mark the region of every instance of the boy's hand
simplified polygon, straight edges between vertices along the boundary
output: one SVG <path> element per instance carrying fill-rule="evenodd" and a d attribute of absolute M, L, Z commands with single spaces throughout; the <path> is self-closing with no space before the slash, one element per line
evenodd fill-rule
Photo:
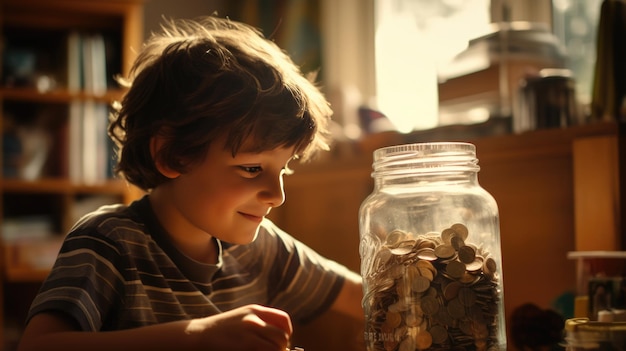
<path fill-rule="evenodd" d="M 204 345 L 208 350 L 239 351 L 245 350 L 272 351 L 284 351 L 288 346 L 293 329 L 289 315 L 285 312 L 277 309 L 256 305 L 248 305 L 208 317 L 192 321 L 187 328 L 187 332 L 200 337 L 200 344 Z"/>

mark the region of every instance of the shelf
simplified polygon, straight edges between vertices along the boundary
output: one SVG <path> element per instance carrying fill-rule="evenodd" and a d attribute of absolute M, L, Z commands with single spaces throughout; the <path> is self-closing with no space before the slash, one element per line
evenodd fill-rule
<path fill-rule="evenodd" d="M 30 28 L 46 30 L 53 28 L 85 28 L 119 30 L 130 25 L 124 20 L 129 16 L 133 15 L 142 8 L 144 0 L 108 0 L 104 1 L 82 0 L 3 0 L 7 11 L 4 15 L 4 26 Z M 50 11 L 54 11 L 54 15 L 50 15 Z"/>
<path fill-rule="evenodd" d="M 54 260 L 62 244 L 62 236 L 55 235 L 47 238 L 31 239 L 27 239 L 15 241 L 7 241 L 0 243 L 0 249 L 3 250 L 3 263 L 2 267 L 5 281 L 14 283 L 31 282 L 42 282 L 48 275 L 54 262 Z"/>
<path fill-rule="evenodd" d="M 41 92 L 34 88 L 22 88 L 2 87 L 0 90 L 0 97 L 6 100 L 28 102 L 66 103 L 68 103 L 74 100 L 93 100 L 103 102 L 112 102 L 121 99 L 124 92 L 123 89 L 111 90 L 102 95 L 96 95 L 83 92 L 71 92 L 65 89 L 59 89 L 46 92 Z"/>
<path fill-rule="evenodd" d="M 111 78 L 115 76 L 128 76 L 138 48 L 143 44 L 143 0 L 0 0 L 0 31 L 2 35 L 0 55 L 8 58 L 0 83 L 0 126 L 11 138 L 1 145 L 5 175 L 16 175 L 31 159 L 23 155 L 30 155 L 32 141 L 41 141 L 40 131 L 46 132 L 50 140 L 38 178 L 0 177 L 0 223 L 8 224 L 11 219 L 23 228 L 2 227 L 8 232 L 0 233 L 0 351 L 14 351 L 22 326 L 15 326 L 15 321 L 23 321 L 36 291 L 28 290 L 44 281 L 54 263 L 63 239 L 80 217 L 102 206 L 117 203 L 127 204 L 143 196 L 143 192 L 121 179 L 111 179 L 110 162 L 113 156 L 106 129 L 110 104 L 122 99 L 126 90 Z M 49 223 L 42 233 L 35 233 L 30 225 L 40 217 Z M 56 83 L 47 87 L 37 86 L 37 76 L 54 78 Z"/>
<path fill-rule="evenodd" d="M 109 194 L 113 193 L 118 194 L 124 194 L 130 191 L 129 186 L 123 181 L 113 179 L 98 183 L 92 184 L 80 184 L 74 183 L 67 179 L 56 179 L 51 178 L 32 181 L 16 179 L 3 179 L 0 183 L 0 190 L 5 193 L 37 193 L 60 194 L 98 194 L 100 193 Z"/>
<path fill-rule="evenodd" d="M 4 273 L 6 282 L 15 283 L 23 283 L 27 282 L 34 283 L 41 283 L 48 275 L 51 269 L 35 269 L 22 267 L 16 268 L 7 267 Z"/>

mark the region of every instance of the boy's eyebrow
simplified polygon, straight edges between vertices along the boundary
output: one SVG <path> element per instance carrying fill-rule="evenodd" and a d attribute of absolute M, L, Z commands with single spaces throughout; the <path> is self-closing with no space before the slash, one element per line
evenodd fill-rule
<path fill-rule="evenodd" d="M 260 154 L 266 151 L 269 151 L 274 149 L 283 148 L 290 148 L 283 146 L 279 146 L 275 148 L 261 148 L 254 144 L 245 144 L 240 147 L 236 153 L 236 154 L 240 154 L 244 153 L 249 154 Z M 296 159 L 300 157 L 300 156 L 294 149 L 291 159 Z"/>
<path fill-rule="evenodd" d="M 253 146 L 241 146 L 237 152 L 238 154 L 241 153 L 258 154 L 263 152 L 265 150 L 257 148 Z"/>

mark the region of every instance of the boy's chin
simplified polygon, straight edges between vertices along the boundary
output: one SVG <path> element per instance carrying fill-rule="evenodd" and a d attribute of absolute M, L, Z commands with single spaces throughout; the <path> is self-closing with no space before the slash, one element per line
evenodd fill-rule
<path fill-rule="evenodd" d="M 234 240 L 221 240 L 227 242 L 231 244 L 240 245 L 244 245 L 249 244 L 255 241 L 258 236 L 259 231 L 259 227 L 257 227 L 253 232 L 242 234 L 238 236 L 231 238 Z"/>

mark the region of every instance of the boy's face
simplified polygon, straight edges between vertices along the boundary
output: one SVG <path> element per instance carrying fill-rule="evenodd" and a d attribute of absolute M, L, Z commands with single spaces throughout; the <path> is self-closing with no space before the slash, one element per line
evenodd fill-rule
<path fill-rule="evenodd" d="M 223 141 L 217 140 L 211 144 L 205 160 L 191 168 L 189 172 L 177 176 L 165 185 L 172 204 L 166 205 L 178 215 L 177 228 L 183 229 L 178 233 L 173 233 L 173 228 L 168 228 L 172 235 L 182 235 L 190 239 L 188 235 L 210 235 L 226 242 L 237 244 L 246 244 L 254 240 L 262 219 L 270 212 L 271 208 L 280 206 L 285 200 L 283 185 L 283 178 L 288 162 L 292 159 L 294 152 L 293 148 L 279 148 L 259 153 L 249 153 L 246 142 L 234 158 L 229 148 L 225 150 Z"/>

